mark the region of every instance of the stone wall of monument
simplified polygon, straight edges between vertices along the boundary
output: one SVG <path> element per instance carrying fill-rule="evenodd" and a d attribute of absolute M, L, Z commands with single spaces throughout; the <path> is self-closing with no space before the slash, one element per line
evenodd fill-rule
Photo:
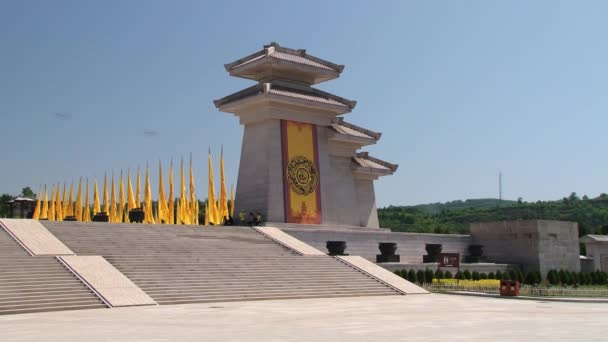
<path fill-rule="evenodd" d="M 285 232 L 309 244 L 322 251 L 327 252 L 326 245 L 326 241 L 331 240 L 342 240 L 347 242 L 347 248 L 346 253 L 361 256 L 371 261 L 375 262 L 377 254 L 380 254 L 378 247 L 378 242 L 396 242 L 398 245 L 397 254 L 401 255 L 401 262 L 408 263 L 422 263 L 422 256 L 426 254 L 425 248 L 425 244 L 429 243 L 436 244 L 438 243 L 443 245 L 443 252 L 448 252 L 459 253 L 463 256 L 467 254 L 468 247 L 472 242 L 470 235 L 426 234 L 393 232 L 382 230 L 380 231 L 368 230 L 361 231 L 341 229 L 343 230 L 327 230 L 308 228 L 280 228 Z"/>
<path fill-rule="evenodd" d="M 373 179 L 364 179 L 356 178 L 355 181 L 356 196 L 358 209 L 358 225 L 370 228 L 379 228 L 379 223 L 376 206 Z"/>
<path fill-rule="evenodd" d="M 475 244 L 480 244 L 484 246 L 484 254 L 489 262 L 513 264 L 519 264 L 524 271 L 539 270 L 544 274 L 551 269 L 565 269 L 573 271 L 580 271 L 580 265 L 578 238 L 578 228 L 576 223 L 559 221 L 527 220 L 525 221 L 509 221 L 476 223 L 472 224 L 470 230 L 472 238 Z"/>
<path fill-rule="evenodd" d="M 350 168 L 352 163 L 350 158 L 344 157 L 329 156 L 327 161 L 328 166 L 325 170 L 322 163 L 321 185 L 322 191 L 323 224 L 330 224 L 360 226 L 359 217 L 355 214 L 358 212 L 357 208 L 355 186 L 353 181 L 351 169 Z"/>
<path fill-rule="evenodd" d="M 250 124 L 244 132 L 239 172 L 235 201 L 235 214 L 241 211 L 250 212 L 260 212 L 265 219 L 269 221 L 284 222 L 283 189 L 281 137 L 280 120 L 268 120 L 260 123 Z"/>

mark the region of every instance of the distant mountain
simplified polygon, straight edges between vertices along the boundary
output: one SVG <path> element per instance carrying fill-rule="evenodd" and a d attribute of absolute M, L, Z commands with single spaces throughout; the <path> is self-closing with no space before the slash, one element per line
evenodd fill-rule
<path fill-rule="evenodd" d="M 443 211 L 446 210 L 474 209 L 490 209 L 499 207 L 499 201 L 501 207 L 511 206 L 517 204 L 517 201 L 507 200 L 502 200 L 502 203 L 499 199 L 491 198 L 484 198 L 482 199 L 476 199 L 456 200 L 444 203 L 438 203 L 422 204 L 411 206 L 404 206 L 404 208 L 414 208 L 429 214 L 438 214 Z"/>

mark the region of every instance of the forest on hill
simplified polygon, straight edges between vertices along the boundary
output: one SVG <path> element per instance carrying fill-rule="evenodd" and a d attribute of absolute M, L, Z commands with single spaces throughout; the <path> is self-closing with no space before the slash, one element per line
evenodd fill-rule
<path fill-rule="evenodd" d="M 468 234 L 470 223 L 509 220 L 523 220 L 534 219 L 557 220 L 579 222 L 579 235 L 594 234 L 608 234 L 608 195 L 602 193 L 598 198 L 579 197 L 575 192 L 570 195 L 558 201 L 547 201 L 525 202 L 520 199 L 516 201 L 500 201 L 496 199 L 477 199 L 411 206 L 391 206 L 379 209 L 378 214 L 381 228 L 389 228 L 393 231 L 450 234 Z"/>

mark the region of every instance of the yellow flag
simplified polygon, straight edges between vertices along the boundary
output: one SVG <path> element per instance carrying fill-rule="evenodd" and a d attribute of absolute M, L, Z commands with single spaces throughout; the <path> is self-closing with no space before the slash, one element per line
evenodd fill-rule
<path fill-rule="evenodd" d="M 89 203 L 89 184 L 88 177 L 86 181 L 85 194 L 85 200 L 83 210 L 82 222 L 91 222 L 90 210 Z"/>
<path fill-rule="evenodd" d="M 127 193 L 128 191 L 127 198 L 127 213 L 134 209 L 138 207 L 136 204 L 132 186 L 130 175 L 130 169 L 128 170 L 127 183 Z"/>
<path fill-rule="evenodd" d="M 158 196 L 157 209 L 158 223 L 160 224 L 164 223 L 168 223 L 169 219 L 167 202 L 164 191 L 164 184 L 162 172 L 162 166 L 159 160 L 159 192 Z"/>
<path fill-rule="evenodd" d="M 209 209 L 208 202 L 206 202 L 205 205 L 205 218 L 204 225 L 207 226 L 209 225 Z"/>
<path fill-rule="evenodd" d="M 108 215 L 110 214 L 110 207 L 108 191 L 107 182 L 107 174 L 104 174 L 103 196 L 103 210 L 107 216 Z"/>
<path fill-rule="evenodd" d="M 48 219 L 48 200 L 47 187 L 45 184 L 44 196 L 44 200 L 41 211 L 40 216 L 41 219 Z"/>
<path fill-rule="evenodd" d="M 81 177 L 78 184 L 77 193 L 74 211 L 74 216 L 76 217 L 76 221 L 82 221 L 82 177 Z"/>
<path fill-rule="evenodd" d="M 189 179 L 190 197 L 190 220 L 192 224 L 197 224 L 198 218 L 198 201 L 195 194 L 195 186 L 193 172 L 192 159 L 192 155 L 190 155 Z"/>
<path fill-rule="evenodd" d="M 228 218 L 229 215 L 227 201 L 227 196 L 225 179 L 224 168 L 223 151 L 223 147 L 221 148 L 220 163 L 220 180 L 221 184 L 220 185 L 219 212 L 219 217 L 223 223 L 224 218 Z"/>
<path fill-rule="evenodd" d="M 36 206 L 32 217 L 34 220 L 38 220 L 40 218 L 41 206 L 41 186 L 39 186 L 39 190 L 38 192 Z"/>
<path fill-rule="evenodd" d="M 95 177 L 94 179 L 93 199 L 93 214 L 95 215 L 101 212 L 101 209 L 99 195 L 98 187 L 97 182 Z"/>
<path fill-rule="evenodd" d="M 209 149 L 208 160 L 208 192 L 209 214 L 210 212 L 209 222 L 213 224 L 219 224 L 219 220 L 217 211 L 215 195 L 214 179 L 213 174 L 212 160 L 211 157 Z"/>
<path fill-rule="evenodd" d="M 54 198 L 54 194 L 55 188 L 54 190 L 54 186 L 52 183 L 51 188 L 50 199 L 48 209 L 48 215 L 47 219 L 50 221 L 54 221 L 55 219 L 55 213 Z"/>
<path fill-rule="evenodd" d="M 113 223 L 117 222 L 117 218 L 116 207 L 117 207 L 116 202 L 116 195 L 114 178 L 114 174 L 112 172 L 111 184 L 110 205 L 109 221 Z"/>
<path fill-rule="evenodd" d="M 183 157 L 181 161 L 180 172 L 180 197 L 179 201 L 180 201 L 178 213 L 178 219 L 181 224 L 190 224 L 190 220 L 188 207 L 189 207 L 186 193 L 185 180 L 183 162 Z"/>
<path fill-rule="evenodd" d="M 233 219 L 234 218 L 235 200 L 233 189 L 233 187 L 231 184 L 230 195 L 230 215 Z"/>
<path fill-rule="evenodd" d="M 121 169 L 119 188 L 119 205 L 117 211 L 117 222 L 121 222 L 128 223 L 128 215 L 125 215 L 124 210 L 125 212 L 125 201 L 124 190 L 123 173 Z"/>
<path fill-rule="evenodd" d="M 55 210 L 56 220 L 59 221 L 63 221 L 63 212 L 62 203 L 60 195 L 60 184 L 58 181 L 55 197 Z"/>
<path fill-rule="evenodd" d="M 153 224 L 155 223 L 153 215 L 152 203 L 151 184 L 150 186 L 149 171 L 147 166 L 146 168 L 146 172 L 144 190 L 145 191 L 144 198 L 144 210 L 145 212 L 144 223 L 149 223 Z"/>
<path fill-rule="evenodd" d="M 62 213 L 63 217 L 68 216 L 69 216 L 68 211 L 68 200 L 66 190 L 66 183 L 65 180 L 63 185 L 62 200 Z"/>
<path fill-rule="evenodd" d="M 141 208 L 142 202 L 141 204 L 141 199 L 140 194 L 141 196 L 140 183 L 140 169 L 139 165 L 138 165 L 136 181 L 136 200 L 137 208 Z"/>
<path fill-rule="evenodd" d="M 172 159 L 171 162 L 169 172 L 169 189 L 168 210 L 168 220 L 170 224 L 175 224 L 174 199 L 174 191 L 173 180 Z"/>
<path fill-rule="evenodd" d="M 70 216 L 74 216 L 74 208 L 73 197 L 73 182 L 72 180 L 70 187 L 68 203 L 67 211 L 67 215 Z"/>

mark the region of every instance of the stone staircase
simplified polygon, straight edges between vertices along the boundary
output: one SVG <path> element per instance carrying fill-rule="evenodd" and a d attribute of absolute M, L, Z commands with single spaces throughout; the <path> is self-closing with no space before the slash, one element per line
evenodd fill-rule
<path fill-rule="evenodd" d="M 54 257 L 31 256 L 2 228 L 0 228 L 0 314 L 23 313 L 62 310 L 68 310 L 98 308 L 104 308 L 107 306 Z"/>
<path fill-rule="evenodd" d="M 298 298 L 391 295 L 400 295 L 397 291 L 329 256 L 300 256 L 251 229 L 244 227 L 163 226 L 155 225 L 62 222 L 43 222 L 46 228 L 78 255 L 101 255 L 160 304 L 199 303 L 229 301 Z"/>

